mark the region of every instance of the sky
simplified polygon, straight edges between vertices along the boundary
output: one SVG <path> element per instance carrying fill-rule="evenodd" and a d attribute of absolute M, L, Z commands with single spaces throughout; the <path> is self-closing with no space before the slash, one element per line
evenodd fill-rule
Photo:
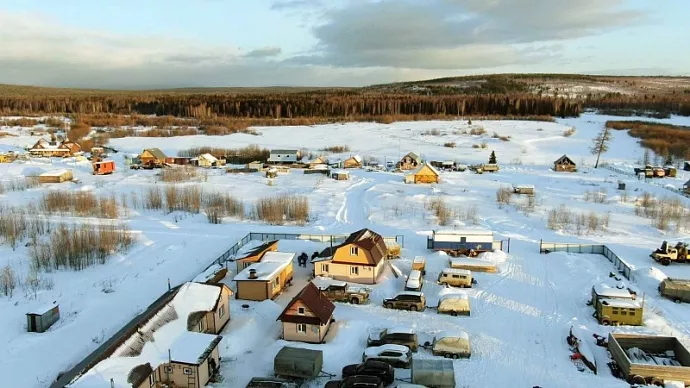
<path fill-rule="evenodd" d="M 0 83 L 46 86 L 125 89 L 240 86 L 354 86 L 462 75 L 521 72 L 609 74 L 614 75 L 690 75 L 690 31 L 686 19 L 690 12 L 690 0 L 214 0 L 0 0 Z"/>

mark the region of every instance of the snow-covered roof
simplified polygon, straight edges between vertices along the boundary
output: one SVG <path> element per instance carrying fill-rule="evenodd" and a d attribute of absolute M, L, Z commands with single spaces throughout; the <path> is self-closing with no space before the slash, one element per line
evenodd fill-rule
<path fill-rule="evenodd" d="M 425 263 L 426 260 L 424 256 L 415 256 L 413 259 L 413 263 Z"/>
<path fill-rule="evenodd" d="M 613 299 L 605 298 L 601 300 L 601 304 L 607 305 L 612 307 L 627 308 L 640 308 L 641 306 L 639 302 L 633 300 L 619 299 Z"/>
<path fill-rule="evenodd" d="M 412 175 L 416 175 L 418 173 L 425 167 L 427 167 L 433 172 L 437 175 L 441 175 L 440 174 L 431 164 L 427 163 L 423 163 L 406 175 L 408 175 L 408 176 Z"/>
<path fill-rule="evenodd" d="M 493 232 L 485 229 L 477 228 L 468 228 L 464 229 L 440 230 L 433 231 L 434 236 L 443 235 L 463 235 L 461 236 L 470 235 L 493 235 Z"/>
<path fill-rule="evenodd" d="M 443 338 L 458 338 L 466 340 L 469 340 L 469 334 L 463 331 L 444 331 L 437 333 L 434 337 L 438 340 L 439 340 Z"/>
<path fill-rule="evenodd" d="M 201 158 L 205 159 L 210 162 L 217 162 L 218 160 L 218 159 L 209 153 L 205 153 L 199 156 L 199 158 Z"/>
<path fill-rule="evenodd" d="M 154 370 L 160 365 L 168 362 L 168 351 L 170 349 L 173 361 L 184 362 L 192 364 L 198 363 L 199 358 L 205 354 L 210 346 L 215 346 L 219 341 L 221 337 L 216 335 L 187 332 L 187 320 L 190 314 L 200 311 L 209 311 L 214 308 L 221 289 L 217 286 L 190 282 L 181 286 L 174 297 L 161 311 L 168 308 L 174 310 L 173 319 L 159 327 L 160 318 L 157 314 L 128 339 L 108 358 L 100 362 L 68 386 L 75 388 L 88 388 L 106 386 L 110 387 L 111 378 L 116 388 L 131 388 L 131 384 L 127 381 L 129 373 L 137 366 L 149 363 Z M 140 352 L 133 356 L 117 356 L 122 353 L 121 349 L 130 347 L 137 342 L 142 340 L 139 332 L 145 332 L 150 336 L 145 340 Z"/>
<path fill-rule="evenodd" d="M 422 296 L 424 295 L 420 292 L 416 291 L 402 291 L 398 293 L 397 292 L 396 296 L 403 295 L 418 296 Z"/>
<path fill-rule="evenodd" d="M 407 346 L 395 344 L 386 344 L 382 345 L 373 347 L 369 347 L 365 349 L 364 354 L 369 357 L 374 357 L 385 351 L 392 351 L 404 353 L 409 353 L 410 349 Z"/>
<path fill-rule="evenodd" d="M 605 284 L 600 284 L 593 287 L 595 293 L 599 296 L 603 297 L 616 298 L 633 299 L 632 294 L 625 288 L 621 289 L 609 286 Z"/>
<path fill-rule="evenodd" d="M 62 176 L 66 174 L 69 174 L 71 171 L 67 169 L 62 169 L 58 170 L 54 170 L 50 171 L 40 174 L 40 176 L 49 177 L 57 177 Z"/>
<path fill-rule="evenodd" d="M 249 280 L 264 281 L 268 281 L 272 279 L 291 263 L 292 263 L 295 256 L 295 253 L 271 252 L 266 252 L 260 262 L 252 264 L 239 273 L 234 278 L 235 281 Z M 252 279 L 249 276 L 251 270 L 256 270 L 256 278 Z"/>
<path fill-rule="evenodd" d="M 440 296 L 438 300 L 442 300 L 457 299 L 469 300 L 468 295 L 465 293 L 447 293 Z"/>
<path fill-rule="evenodd" d="M 410 328 L 402 327 L 395 327 L 387 330 L 388 335 L 389 334 L 415 334 L 415 333 L 414 329 Z"/>
<path fill-rule="evenodd" d="M 451 266 L 481 267 L 496 266 L 495 262 L 489 260 L 478 258 L 480 257 L 470 259 L 466 257 L 451 257 L 449 259 Z"/>
<path fill-rule="evenodd" d="M 441 273 L 452 274 L 469 276 L 471 275 L 471 271 L 466 269 L 450 268 L 444 268 Z"/>
<path fill-rule="evenodd" d="M 341 174 L 348 175 L 349 173 L 348 171 L 342 170 L 333 170 L 332 169 L 331 174 Z"/>
<path fill-rule="evenodd" d="M 347 282 L 319 276 L 318 276 L 311 280 L 317 288 L 324 289 L 332 285 L 341 286 L 343 286 L 341 287 L 347 286 Z"/>
<path fill-rule="evenodd" d="M 524 189 L 533 189 L 536 187 L 533 185 L 520 184 L 518 185 L 514 185 L 515 188 Z"/>
<path fill-rule="evenodd" d="M 33 309 L 28 312 L 27 314 L 36 315 L 42 315 L 49 311 L 58 306 L 58 304 L 54 303 L 50 303 L 52 304 L 46 304 Z"/>

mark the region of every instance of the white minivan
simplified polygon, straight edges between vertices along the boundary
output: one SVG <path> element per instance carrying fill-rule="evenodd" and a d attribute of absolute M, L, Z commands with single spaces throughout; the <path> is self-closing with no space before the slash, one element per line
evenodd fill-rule
<path fill-rule="evenodd" d="M 421 271 L 417 270 L 412 270 L 409 275 L 405 287 L 405 291 L 421 291 L 423 283 L 422 275 Z"/>

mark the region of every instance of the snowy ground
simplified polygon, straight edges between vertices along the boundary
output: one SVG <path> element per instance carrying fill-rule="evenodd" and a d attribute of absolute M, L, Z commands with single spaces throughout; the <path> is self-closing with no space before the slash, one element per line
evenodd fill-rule
<path fill-rule="evenodd" d="M 604 169 L 592 170 L 594 159 L 588 151 L 592 139 L 610 117 L 589 114 L 555 123 L 504 121 L 473 122 L 472 127 L 483 127 L 488 133 L 480 137 L 462 133 L 471 129 L 466 122 L 408 122 L 389 125 L 366 123 L 304 127 L 259 128 L 260 136 L 238 134 L 224 137 L 128 138 L 112 140 L 111 145 L 124 152 L 113 155 L 119 169 L 112 176 L 92 177 L 89 163 L 61 160 L 0 164 L 0 182 L 40 171 L 70 167 L 82 183 L 44 186 L 26 191 L 0 194 L 1 204 L 23 205 L 39 199 L 46 190 L 91 190 L 98 194 L 130 195 L 157 183 L 156 171 L 134 171 L 123 168 L 123 153 L 139 153 L 143 147 L 158 147 L 171 156 L 182 149 L 202 145 L 234 148 L 254 144 L 270 148 L 305 148 L 315 151 L 326 146 L 348 144 L 354 154 L 392 161 L 412 150 L 429 160 L 448 159 L 467 164 L 485 162 L 494 149 L 502 169 L 495 174 L 442 173 L 443 184 L 433 186 L 405 185 L 400 174 L 354 170 L 350 181 L 337 181 L 296 171 L 278 177 L 271 187 L 260 174 L 225 174 L 220 170 L 209 170 L 208 181 L 200 183 L 205 191 L 229 192 L 250 204 L 258 197 L 292 192 L 308 196 L 313 219 L 305 226 L 269 226 L 246 220 L 229 219 L 220 225 L 210 225 L 204 216 L 132 209 L 121 217 L 139 237 L 132 250 L 113 256 L 107 263 L 78 272 L 62 271 L 41 274 L 53 282 L 53 287 L 33 295 L 19 287 L 12 298 L 0 297 L 0 372 L 16 387 L 45 387 L 62 371 L 75 364 L 166 290 L 169 282 L 174 285 L 193 278 L 248 231 L 274 231 L 320 233 L 348 233 L 366 226 L 384 235 L 405 235 L 404 258 L 393 263 L 404 272 L 409 271 L 411 257 L 425 254 L 429 268 L 423 291 L 433 306 L 441 290 L 433 281 L 448 259 L 425 250 L 425 236 L 439 225 L 427 207 L 432 200 L 441 198 L 459 213 L 476 212 L 476 216 L 456 223 L 473 223 L 494 230 L 501 239 L 511 238 L 511 250 L 496 274 L 477 274 L 478 286 L 469 291 L 472 317 L 439 316 L 433 310 L 417 313 L 383 310 L 380 301 L 402 289 L 404 282 L 387 270 L 381 283 L 374 288 L 370 305 L 356 306 L 338 304 L 335 313 L 336 323 L 326 345 L 308 345 L 325 350 L 325 371 L 337 374 L 343 366 L 360 360 L 369 327 L 409 325 L 419 332 L 421 342 L 440 329 L 462 329 L 469 333 L 473 349 L 472 359 L 456 361 L 457 382 L 466 387 L 503 386 L 590 386 L 623 387 L 627 384 L 610 376 L 600 353 L 601 375 L 579 373 L 570 361 L 565 337 L 573 324 L 586 332 L 607 333 L 591 316 L 592 308 L 584 305 L 593 284 L 606 280 L 613 267 L 603 256 L 556 253 L 539 255 L 539 241 L 605 243 L 635 268 L 632 286 L 645 295 L 645 327 L 619 329 L 625 331 L 676 335 L 690 345 L 690 307 L 661 299 L 656 292 L 657 283 L 666 276 L 690 278 L 690 266 L 660 267 L 647 256 L 663 240 L 688 240 L 686 232 L 660 232 L 646 219 L 634 215 L 634 199 L 646 191 L 658 197 L 675 196 L 690 206 L 689 200 L 661 186 L 669 184 L 679 188 L 690 176 L 681 170 L 678 178 L 649 183 Z M 252 376 L 271 375 L 273 358 L 283 342 L 277 340 L 281 326 L 274 320 L 291 297 L 303 286 L 311 269 L 296 268 L 296 283 L 276 300 L 253 304 L 242 310 L 240 301 L 232 301 L 232 318 L 221 345 L 225 381 L 216 387 L 242 387 Z M 576 212 L 610 213 L 610 226 L 604 230 L 576 235 L 574 230 L 553 231 L 546 228 L 548 210 L 562 205 Z M 602 159 L 626 169 L 640 161 L 644 151 L 625 132 L 615 131 L 611 149 Z M 533 184 L 537 191 L 534 210 L 524 211 L 512 205 L 499 208 L 495 202 L 496 189 L 513 184 Z M 25 312 L 55 300 L 60 303 L 63 318 L 45 334 L 26 333 Z M 26 248 L 21 243 L 15 252 L 8 245 L 0 245 L 0 267 L 10 264 L 24 278 L 29 271 Z M 8 130 L 20 136 L 0 138 L 0 150 L 18 150 L 37 141 L 16 129 Z M 581 167 L 577 174 L 552 173 L 552 161 L 566 152 Z M 280 250 L 308 253 L 323 247 L 315 242 L 280 241 Z M 607 203 L 584 202 L 585 191 L 607 191 Z M 619 180 L 626 182 L 629 200 L 623 203 L 616 188 Z M 512 138 L 506 142 L 490 137 L 495 132 Z M 687 117 L 660 121 L 688 124 Z M 575 135 L 563 138 L 563 131 L 574 126 Z M 68 222 L 99 222 L 65 217 Z M 430 353 L 420 349 L 419 357 L 431 357 Z M 456 142 L 456 148 L 443 147 L 446 142 Z M 486 141 L 487 149 L 471 148 Z M 424 134 L 438 128 L 440 136 Z M 410 372 L 398 370 L 400 378 Z"/>

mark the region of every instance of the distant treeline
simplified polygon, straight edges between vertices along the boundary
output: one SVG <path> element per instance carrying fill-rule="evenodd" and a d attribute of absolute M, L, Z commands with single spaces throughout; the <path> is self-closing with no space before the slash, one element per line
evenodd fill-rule
<path fill-rule="evenodd" d="M 0 115 L 62 114 L 109 114 L 128 115 L 132 114 L 170 116 L 202 119 L 212 117 L 291 119 L 296 118 L 359 118 L 372 116 L 425 115 L 469 116 L 476 115 L 527 116 L 545 116 L 570 117 L 579 115 L 582 109 L 581 102 L 562 98 L 542 97 L 531 94 L 489 94 L 432 96 L 374 93 L 363 94 L 339 91 L 302 93 L 226 95 L 200 94 L 117 94 L 61 96 L 0 96 Z"/>
<path fill-rule="evenodd" d="M 671 156 L 676 159 L 690 160 L 690 127 L 645 121 L 607 121 L 605 125 L 609 128 L 616 130 L 629 130 L 629 135 L 640 139 L 640 145 L 653 151 L 658 155 Z"/>
<path fill-rule="evenodd" d="M 601 97 L 588 99 L 585 103 L 585 108 L 594 108 L 620 115 L 626 115 L 625 112 L 650 113 L 652 117 L 668 117 L 668 115 L 673 114 L 684 116 L 690 116 L 690 93 L 660 96 L 654 95 L 641 95 L 629 96 L 617 94 L 612 94 Z"/>

